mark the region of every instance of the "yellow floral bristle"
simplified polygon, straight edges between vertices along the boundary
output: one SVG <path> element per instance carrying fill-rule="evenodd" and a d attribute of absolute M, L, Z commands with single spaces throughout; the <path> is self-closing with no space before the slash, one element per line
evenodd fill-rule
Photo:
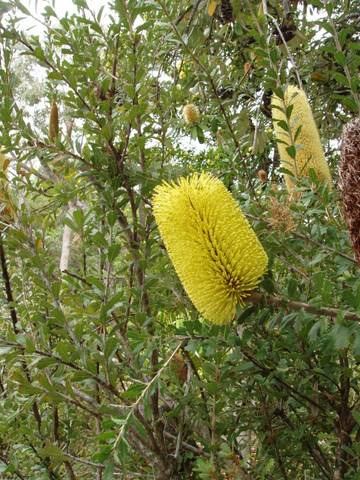
<path fill-rule="evenodd" d="M 237 304 L 243 305 L 246 297 L 250 295 L 266 271 L 268 259 L 263 247 L 235 201 L 222 182 L 209 174 L 203 173 L 180 179 L 175 183 L 163 183 L 156 188 L 153 200 L 153 209 L 156 221 L 173 265 L 187 293 L 195 306 L 205 319 L 216 324 L 225 324 L 231 322 L 235 315 Z"/>
<path fill-rule="evenodd" d="M 51 107 L 49 123 L 49 139 L 53 142 L 55 142 L 59 134 L 59 118 L 58 109 L 57 105 L 55 101 L 53 101 Z"/>
<path fill-rule="evenodd" d="M 198 123 L 200 119 L 200 114 L 199 110 L 197 106 L 193 104 L 188 104 L 183 107 L 183 117 L 185 121 L 188 125 L 192 125 Z"/>
<path fill-rule="evenodd" d="M 304 91 L 294 86 L 288 86 L 285 92 L 283 100 L 274 93 L 272 99 L 272 113 L 275 135 L 278 142 L 278 148 L 281 162 L 281 166 L 291 172 L 293 176 L 286 174 L 284 175 L 287 188 L 290 193 L 295 187 L 296 178 L 308 176 L 310 169 L 313 169 L 319 180 L 323 181 L 331 187 L 332 181 L 331 174 L 327 163 L 325 157 L 318 130 L 309 104 Z M 287 150 L 290 146 L 295 146 L 296 150 L 295 158 L 292 157 Z M 290 118 L 286 118 L 286 109 L 290 114 Z M 288 128 L 284 127 L 284 122 L 287 124 Z"/>

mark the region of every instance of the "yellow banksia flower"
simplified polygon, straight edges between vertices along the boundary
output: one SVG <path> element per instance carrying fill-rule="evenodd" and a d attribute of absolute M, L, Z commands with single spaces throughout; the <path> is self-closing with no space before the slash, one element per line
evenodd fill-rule
<path fill-rule="evenodd" d="M 53 142 L 55 142 L 59 134 L 59 116 L 58 109 L 57 105 L 55 101 L 53 101 L 51 106 L 49 122 L 49 139 Z"/>
<path fill-rule="evenodd" d="M 285 92 L 283 99 L 274 94 L 272 98 L 272 114 L 274 125 L 275 136 L 278 141 L 278 148 L 282 167 L 290 171 L 294 175 L 292 176 L 285 174 L 285 182 L 289 192 L 293 191 L 295 186 L 296 178 L 308 176 L 310 169 L 314 170 L 319 180 L 324 181 L 331 187 L 332 182 L 330 170 L 326 161 L 318 130 L 309 104 L 304 91 L 294 86 L 288 86 Z M 290 155 L 288 150 L 290 146 L 295 146 L 296 150 L 295 159 Z M 290 112 L 290 118 L 287 118 L 286 113 L 287 108 Z M 292 106 L 292 110 L 288 107 Z"/>
<path fill-rule="evenodd" d="M 156 221 L 173 265 L 186 291 L 194 305 L 206 320 L 218 324 L 227 324 L 234 318 L 237 305 L 243 305 L 246 298 L 254 290 L 267 268 L 267 256 L 260 242 L 236 202 L 220 180 L 207 173 L 203 173 L 180 179 L 175 183 L 164 183 L 157 187 L 153 199 L 153 209 Z"/>
<path fill-rule="evenodd" d="M 193 104 L 188 104 L 183 107 L 183 117 L 185 121 L 186 124 L 191 125 L 198 123 L 200 119 L 200 114 L 199 110 L 197 106 Z"/>

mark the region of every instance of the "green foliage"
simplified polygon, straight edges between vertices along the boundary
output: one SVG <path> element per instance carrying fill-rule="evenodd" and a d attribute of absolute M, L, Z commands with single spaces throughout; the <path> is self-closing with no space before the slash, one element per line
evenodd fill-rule
<path fill-rule="evenodd" d="M 328 161 L 336 178 L 340 134 L 344 123 L 359 112 L 359 45 L 357 1 L 300 2 L 233 2 L 234 22 L 226 23 L 219 4 L 213 16 L 208 15 L 207 2 L 114 0 L 97 11 L 83 0 L 74 2 L 76 12 L 60 18 L 55 5 L 44 7 L 41 37 L 24 30 L 21 18 L 30 16 L 24 1 L 0 2 L 0 145 L 10 160 L 9 189 L 17 214 L 9 223 L 0 215 L 0 251 L 2 272 L 0 295 L 0 478 L 42 480 L 95 478 L 99 480 L 147 478 L 164 479 L 357 479 L 360 466 L 359 360 L 360 356 L 360 280 L 341 213 L 341 201 L 336 187 L 331 191 L 313 175 L 297 184 L 300 195 L 290 201 L 283 184 L 268 105 L 272 91 L 281 96 L 286 83 L 302 81 L 317 120 Z M 192 306 L 170 264 L 153 218 L 150 199 L 157 183 L 196 171 L 209 171 L 221 178 L 237 199 L 269 255 L 269 269 L 259 289 L 259 298 L 240 310 L 232 325 L 220 328 L 205 323 Z M 59 106 L 60 134 L 54 143 L 48 139 L 48 118 L 54 98 Z M 181 117 L 182 106 L 191 102 L 200 107 L 201 122 L 190 130 Z M 267 181 L 257 179 L 259 169 L 266 171 Z M 290 4 L 290 17 L 283 9 Z"/>

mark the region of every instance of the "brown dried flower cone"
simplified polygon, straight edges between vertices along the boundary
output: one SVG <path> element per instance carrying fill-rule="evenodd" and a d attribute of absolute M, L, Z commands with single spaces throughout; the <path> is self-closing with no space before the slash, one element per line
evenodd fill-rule
<path fill-rule="evenodd" d="M 342 198 L 345 218 L 349 229 L 351 239 L 357 262 L 360 264 L 360 116 L 345 125 L 342 136 L 341 151 L 341 159 L 339 172 L 340 176 L 340 186 L 342 193 Z"/>
<path fill-rule="evenodd" d="M 221 3 L 221 16 L 224 23 L 229 23 L 234 21 L 234 19 L 233 8 L 230 0 L 222 0 Z"/>
<path fill-rule="evenodd" d="M 53 101 L 51 107 L 49 122 L 49 139 L 53 142 L 55 142 L 59 134 L 59 118 L 58 109 L 57 105 L 55 101 Z"/>
<path fill-rule="evenodd" d="M 262 169 L 261 169 L 257 171 L 257 176 L 259 180 L 263 183 L 266 183 L 267 179 L 268 181 L 268 176 L 266 171 Z"/>

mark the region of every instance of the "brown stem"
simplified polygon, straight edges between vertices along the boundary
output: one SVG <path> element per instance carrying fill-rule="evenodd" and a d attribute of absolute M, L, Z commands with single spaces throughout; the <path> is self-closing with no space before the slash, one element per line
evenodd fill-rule
<path fill-rule="evenodd" d="M 59 407 L 55 406 L 53 408 L 53 430 L 54 440 L 57 444 L 58 443 L 60 442 L 59 429 L 59 415 L 58 408 Z"/>
<path fill-rule="evenodd" d="M 352 455 L 349 452 L 352 444 L 351 433 L 355 427 L 356 423 L 352 415 L 351 408 L 349 404 L 351 384 L 350 386 L 349 367 L 349 363 L 347 353 L 343 353 L 340 357 L 341 376 L 340 377 L 340 392 L 341 400 L 338 409 L 338 417 L 335 422 L 335 429 L 338 440 L 335 458 L 335 470 L 333 480 L 340 480 L 344 479 L 349 469 Z"/>
<path fill-rule="evenodd" d="M 290 300 L 277 296 L 260 293 L 252 293 L 246 300 L 247 303 L 251 303 L 256 305 L 271 306 L 277 308 L 283 308 L 289 310 L 299 311 L 303 310 L 312 314 L 324 316 L 335 319 L 341 314 L 345 320 L 360 321 L 360 315 L 355 313 L 341 310 L 336 308 L 328 307 L 319 307 L 303 302 Z"/>
<path fill-rule="evenodd" d="M 9 274 L 6 260 L 4 247 L 3 242 L 2 235 L 0 232 L 0 258 L 2 274 L 3 280 L 4 280 L 6 297 L 10 312 L 11 319 L 14 333 L 17 334 L 19 333 L 17 313 L 15 308 L 13 304 L 13 297 Z"/>
<path fill-rule="evenodd" d="M 68 476 L 69 478 L 69 480 L 77 480 L 77 478 L 72 467 L 71 463 L 68 461 L 64 461 L 64 465 Z"/>

